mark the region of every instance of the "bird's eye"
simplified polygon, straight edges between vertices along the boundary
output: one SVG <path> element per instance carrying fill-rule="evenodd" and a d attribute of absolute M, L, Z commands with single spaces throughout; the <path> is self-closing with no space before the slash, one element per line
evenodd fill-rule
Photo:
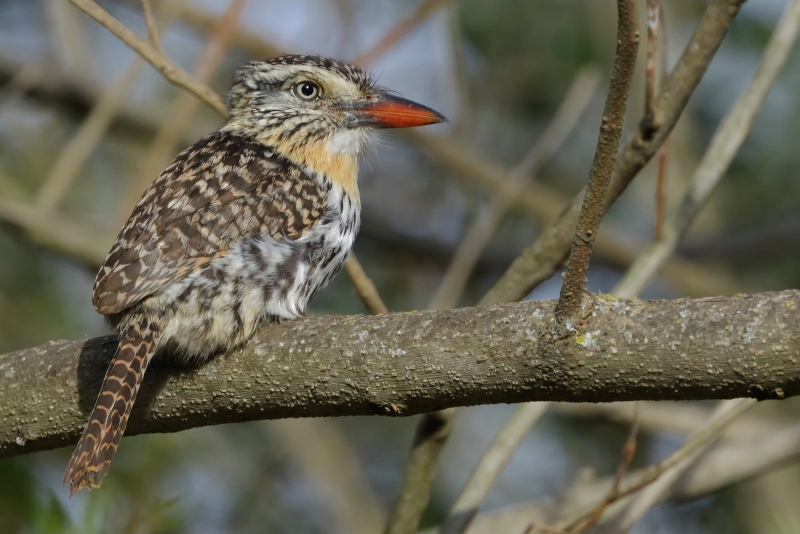
<path fill-rule="evenodd" d="M 319 95 L 320 91 L 319 86 L 311 82 L 305 81 L 299 83 L 294 86 L 294 91 L 297 96 L 303 100 L 310 101 L 316 99 Z"/>

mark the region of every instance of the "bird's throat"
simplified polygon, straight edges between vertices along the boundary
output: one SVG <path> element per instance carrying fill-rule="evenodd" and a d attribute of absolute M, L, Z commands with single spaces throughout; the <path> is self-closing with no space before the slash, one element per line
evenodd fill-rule
<path fill-rule="evenodd" d="M 324 176 L 333 183 L 341 187 L 343 191 L 356 201 L 360 201 L 359 191 L 357 183 L 359 154 L 346 151 L 339 152 L 330 150 L 328 143 L 324 140 L 314 141 L 297 145 L 288 140 L 274 144 L 281 155 L 316 174 Z"/>

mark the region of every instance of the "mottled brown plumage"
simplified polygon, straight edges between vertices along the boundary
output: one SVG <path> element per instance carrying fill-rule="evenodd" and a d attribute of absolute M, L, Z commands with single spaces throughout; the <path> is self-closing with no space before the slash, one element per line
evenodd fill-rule
<path fill-rule="evenodd" d="M 99 487 L 122 436 L 139 387 L 152 356 L 163 353 L 200 360 L 245 342 L 265 320 L 301 318 L 310 299 L 339 271 L 350 252 L 359 224 L 360 202 L 356 185 L 358 159 L 367 133 L 373 128 L 421 125 L 444 120 L 438 113 L 379 90 L 357 66 L 316 56 L 287 56 L 250 64 L 239 70 L 229 96 L 230 122 L 180 154 L 148 188 L 119 235 L 95 281 L 93 304 L 120 333 L 120 341 L 87 425 L 71 459 L 63 482 L 71 485 L 71 494 L 85 487 Z"/>
<path fill-rule="evenodd" d="M 268 235 L 276 239 L 284 236 L 295 241 L 315 224 L 325 211 L 324 194 L 318 183 L 306 176 L 299 167 L 276 155 L 263 144 L 230 132 L 215 132 L 180 154 L 148 189 L 118 237 L 97 277 L 93 298 L 94 307 L 102 314 L 114 314 L 132 306 L 169 283 L 201 268 L 230 251 L 232 246 L 248 236 Z"/>

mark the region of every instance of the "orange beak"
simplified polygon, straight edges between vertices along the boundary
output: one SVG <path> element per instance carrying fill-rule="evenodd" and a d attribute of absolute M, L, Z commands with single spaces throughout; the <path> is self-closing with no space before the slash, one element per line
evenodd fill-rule
<path fill-rule="evenodd" d="M 412 127 L 444 122 L 449 122 L 446 117 L 432 109 L 409 100 L 385 93 L 379 100 L 366 103 L 348 110 L 355 118 L 355 124 L 347 125 L 352 127 L 369 126 L 376 128 L 399 128 Z"/>

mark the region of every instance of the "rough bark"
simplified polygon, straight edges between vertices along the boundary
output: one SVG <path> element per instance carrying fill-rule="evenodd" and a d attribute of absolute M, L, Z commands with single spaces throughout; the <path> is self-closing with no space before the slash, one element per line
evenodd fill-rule
<path fill-rule="evenodd" d="M 215 358 L 200 368 L 183 368 L 156 361 L 148 371 L 126 433 L 172 432 L 194 427 L 269 418 L 353 415 L 410 415 L 466 405 L 539 401 L 603 402 L 629 400 L 688 400 L 744 397 L 779 398 L 800 394 L 800 291 L 745 296 L 661 301 L 621 300 L 606 296 L 587 296 L 582 303 L 582 320 L 571 339 L 551 341 L 539 337 L 552 318 L 554 301 L 527 302 L 478 308 L 368 316 L 319 317 L 265 326 L 246 346 Z M 82 429 L 117 341 L 112 336 L 81 341 L 60 341 L 0 356 L 0 458 L 74 444 Z"/>

